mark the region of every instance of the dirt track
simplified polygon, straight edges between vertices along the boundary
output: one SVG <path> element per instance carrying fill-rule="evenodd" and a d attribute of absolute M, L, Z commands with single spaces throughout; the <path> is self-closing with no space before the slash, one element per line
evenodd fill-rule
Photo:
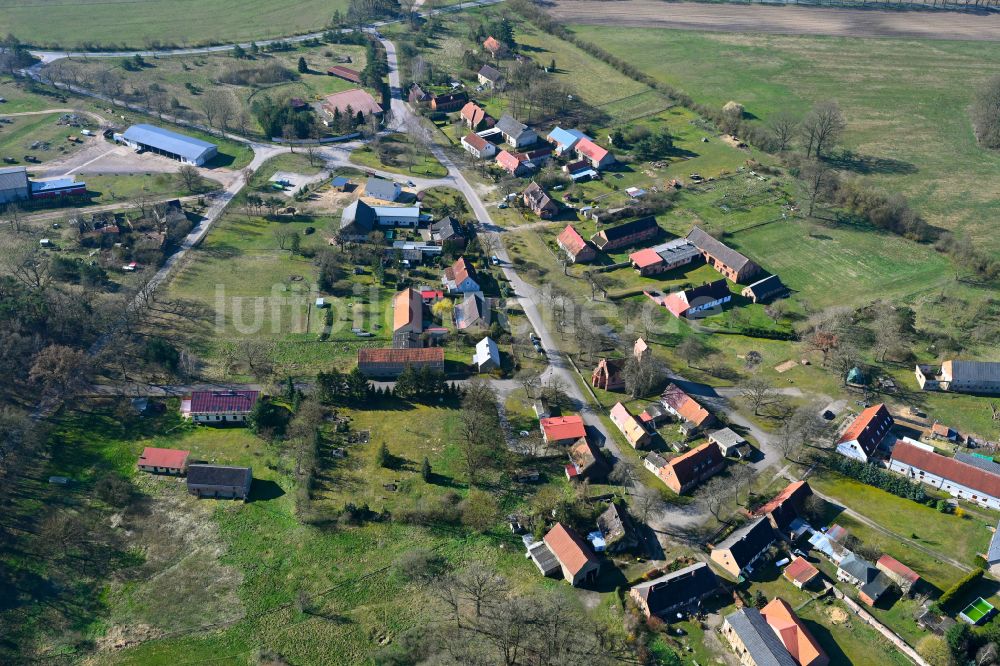
<path fill-rule="evenodd" d="M 556 0 L 548 10 L 553 17 L 567 23 L 636 27 L 668 28 L 728 32 L 747 32 L 864 37 L 898 37 L 959 40 L 1000 41 L 1000 13 L 966 13 L 935 11 L 896 11 L 785 6 L 673 3 L 656 0 Z"/>

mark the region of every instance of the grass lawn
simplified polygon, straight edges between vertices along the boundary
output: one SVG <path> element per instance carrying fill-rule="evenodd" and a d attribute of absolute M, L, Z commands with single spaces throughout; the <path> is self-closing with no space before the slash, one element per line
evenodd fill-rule
<path fill-rule="evenodd" d="M 336 10 L 345 11 L 348 3 L 341 1 L 303 0 L 290 12 L 287 3 L 276 0 L 254 0 L 250 4 L 227 0 L 177 0 L 168 4 L 154 3 L 107 4 L 96 0 L 86 0 L 70 4 L 47 0 L 27 4 L 11 0 L 0 0 L 0 33 L 11 33 L 33 46 L 79 47 L 89 45 L 138 49 L 161 45 L 189 46 L 259 40 L 321 30 Z"/>
<path fill-rule="evenodd" d="M 960 231 L 995 249 L 999 242 L 987 221 L 996 217 L 1000 203 L 998 184 L 985 178 L 1000 170 L 1000 154 L 979 149 L 974 140 L 966 107 L 980 84 L 1000 71 L 1000 44 L 906 39 L 854 39 L 768 35 L 727 34 L 651 29 L 616 29 L 593 26 L 575 26 L 573 31 L 662 81 L 684 90 L 699 102 L 719 107 L 732 99 L 744 104 L 748 112 L 765 121 L 780 111 L 803 113 L 816 101 L 836 99 L 849 121 L 844 144 L 856 154 L 844 164 L 892 191 L 903 191 L 933 224 Z"/>
<path fill-rule="evenodd" d="M 987 523 L 974 517 L 965 518 L 941 513 L 930 507 L 897 497 L 881 490 L 832 473 L 824 473 L 810 478 L 809 483 L 819 491 L 834 498 L 900 536 L 913 539 L 924 546 L 971 565 L 976 555 L 985 551 L 991 537 Z M 912 563 L 913 569 L 943 590 L 963 574 L 949 565 L 936 565 L 937 573 L 921 571 L 918 563 Z M 869 536 L 873 542 L 895 556 L 894 550 L 903 546 L 890 539 L 874 533 Z M 896 558 L 908 564 L 904 556 Z M 928 560 L 928 556 L 921 554 L 922 559 Z"/>
<path fill-rule="evenodd" d="M 12 157 L 19 164 L 25 164 L 30 168 L 34 168 L 32 163 L 27 162 L 24 158 L 29 155 L 41 162 L 48 162 L 66 157 L 80 149 L 86 143 L 103 140 L 95 137 L 82 137 L 77 128 L 57 124 L 62 113 L 49 114 L 16 117 L 10 118 L 10 123 L 0 124 L 0 158 Z M 84 143 L 74 143 L 67 140 L 70 135 L 80 138 Z M 0 112 L 5 111 L 7 105 L 0 105 Z M 9 166 L 5 161 L 4 166 Z"/>
<path fill-rule="evenodd" d="M 42 111 L 52 108 L 68 108 L 68 104 L 60 100 L 61 93 L 57 95 L 48 96 L 26 90 L 25 86 L 19 85 L 9 78 L 1 78 L 0 83 L 0 94 L 6 101 L 0 105 L 0 115 L 16 113 Z"/>
<path fill-rule="evenodd" d="M 156 173 L 147 175 L 114 174 L 110 175 L 88 174 L 80 177 L 87 185 L 88 192 L 95 196 L 90 201 L 95 204 L 107 204 L 120 202 L 124 205 L 133 200 L 140 194 L 152 197 L 184 196 L 188 194 L 172 174 Z M 219 188 L 218 182 L 207 180 L 212 189 Z"/>
<path fill-rule="evenodd" d="M 350 158 L 352 162 L 362 167 L 390 171 L 396 173 L 434 178 L 447 175 L 447 170 L 425 148 L 414 143 L 409 136 L 401 134 L 392 134 L 380 140 L 381 149 L 367 145 L 351 153 Z"/>

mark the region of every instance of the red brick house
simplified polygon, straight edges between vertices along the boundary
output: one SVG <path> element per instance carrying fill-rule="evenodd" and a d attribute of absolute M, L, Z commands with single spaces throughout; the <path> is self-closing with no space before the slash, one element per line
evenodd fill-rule
<path fill-rule="evenodd" d="M 624 363 L 624 359 L 612 359 L 602 358 L 598 363 L 592 374 L 592 386 L 607 391 L 617 391 L 621 390 L 626 386 L 622 374 Z"/>
<path fill-rule="evenodd" d="M 557 244 L 564 252 L 571 263 L 586 263 L 595 259 L 597 255 L 596 251 L 576 230 L 572 225 L 567 225 L 557 238 Z"/>
<path fill-rule="evenodd" d="M 534 213 L 543 219 L 549 219 L 555 215 L 558 211 L 558 206 L 544 190 L 534 180 L 525 190 L 522 195 L 524 204 Z"/>
<path fill-rule="evenodd" d="M 794 519 L 798 517 L 806 498 L 813 494 L 807 482 L 803 480 L 791 483 L 771 500 L 754 511 L 749 515 L 753 518 L 767 517 L 773 528 L 782 533 Z"/>
<path fill-rule="evenodd" d="M 603 229 L 591 237 L 591 242 L 599 249 L 606 252 L 642 243 L 656 238 L 661 231 L 654 217 L 649 216 L 613 227 Z"/>
<path fill-rule="evenodd" d="M 745 256 L 716 239 L 700 228 L 695 226 L 686 238 L 701 251 L 707 263 L 732 282 L 745 284 L 760 272 L 760 267 Z"/>
<path fill-rule="evenodd" d="M 444 372 L 444 349 L 439 346 L 429 348 L 412 348 L 394 349 L 390 348 L 374 349 L 364 348 L 358 350 L 358 367 L 366 376 L 378 378 L 388 378 L 397 377 L 407 367 L 418 369 L 426 367 L 436 371 Z"/>
<path fill-rule="evenodd" d="M 468 95 L 463 91 L 449 93 L 438 95 L 433 95 L 430 102 L 431 109 L 435 111 L 446 112 L 451 112 L 461 109 L 468 101 Z"/>

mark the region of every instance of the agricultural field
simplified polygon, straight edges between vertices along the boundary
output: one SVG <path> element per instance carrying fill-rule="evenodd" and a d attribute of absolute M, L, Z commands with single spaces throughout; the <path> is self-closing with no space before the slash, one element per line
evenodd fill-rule
<path fill-rule="evenodd" d="M 782 110 L 802 114 L 816 101 L 836 99 L 847 117 L 846 151 L 838 166 L 892 190 L 902 192 L 932 224 L 961 233 L 996 251 L 1000 247 L 987 221 L 997 217 L 1000 198 L 992 175 L 1000 169 L 1000 155 L 981 149 L 974 140 L 967 108 L 979 84 L 1000 72 L 1000 45 L 995 43 L 894 39 L 859 39 L 710 33 L 636 28 L 611 30 L 594 26 L 573 26 L 575 33 L 624 59 L 656 79 L 682 90 L 701 103 L 720 107 L 732 99 L 745 105 L 748 113 L 764 122 Z"/>
<path fill-rule="evenodd" d="M 90 81 L 95 88 L 102 73 L 112 71 L 120 78 L 126 90 L 158 86 L 149 100 L 161 100 L 164 111 L 173 114 L 180 113 L 207 123 L 204 110 L 211 92 L 226 91 L 242 104 L 249 106 L 258 96 L 267 95 L 274 99 L 298 98 L 308 102 L 314 102 L 330 94 L 357 87 L 357 85 L 326 73 L 329 67 L 338 63 L 360 72 L 366 65 L 365 47 L 343 44 L 326 44 L 318 47 L 297 46 L 291 50 L 262 53 L 241 61 L 227 53 L 145 58 L 142 66 L 134 66 L 131 59 L 70 58 L 57 61 L 46 67 L 46 72 L 58 80 Z M 308 71 L 300 74 L 297 69 L 299 57 L 306 59 Z M 251 116 L 249 129 L 256 133 L 261 130 Z M 235 120 L 230 119 L 229 126 L 235 126 Z"/>
<path fill-rule="evenodd" d="M 345 12 L 348 3 L 341 1 L 304 0 L 290 12 L 287 4 L 276 0 L 255 0 L 250 4 L 227 0 L 179 0 L 169 3 L 130 2 L 125 4 L 109 4 L 94 0 L 85 0 L 71 4 L 50 0 L 25 4 L 12 0 L 1 0 L 0 5 L 0 32 L 13 34 L 23 41 L 37 47 L 77 48 L 94 45 L 112 48 L 144 49 L 156 45 L 192 46 L 274 38 L 323 30 L 336 11 Z"/>

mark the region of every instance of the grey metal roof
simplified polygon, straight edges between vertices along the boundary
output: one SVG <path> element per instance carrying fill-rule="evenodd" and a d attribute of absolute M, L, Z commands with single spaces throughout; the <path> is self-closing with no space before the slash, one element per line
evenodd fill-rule
<path fill-rule="evenodd" d="M 753 263 L 750 259 L 716 239 L 696 225 L 689 233 L 687 239 L 700 249 L 723 262 L 732 269 L 738 271 L 747 265 Z"/>
<path fill-rule="evenodd" d="M 394 181 L 373 177 L 369 177 L 366 182 L 365 189 L 366 196 L 392 202 L 397 199 L 399 190 L 397 185 Z"/>
<path fill-rule="evenodd" d="M 685 238 L 678 238 L 662 244 L 652 247 L 652 250 L 658 254 L 665 262 L 670 263 L 681 261 L 689 260 L 701 254 L 700 250 L 693 244 Z"/>
<path fill-rule="evenodd" d="M 861 592 L 870 598 L 873 602 L 877 602 L 880 597 L 890 588 L 892 582 L 883 572 L 879 572 L 870 582 L 863 585 L 859 588 Z"/>
<path fill-rule="evenodd" d="M 432 224 L 431 227 L 432 232 L 438 236 L 442 242 L 456 236 L 461 236 L 462 232 L 457 222 L 451 216 L 446 216 Z"/>
<path fill-rule="evenodd" d="M 495 127 L 505 134 L 515 138 L 515 139 L 521 136 L 528 131 L 528 126 L 518 121 L 508 114 L 504 114 L 496 124 Z"/>
<path fill-rule="evenodd" d="M 483 76 L 492 82 L 496 82 L 502 78 L 502 73 L 495 68 L 487 64 L 482 67 L 479 71 L 478 74 Z"/>
<path fill-rule="evenodd" d="M 955 381 L 981 383 L 1000 382 L 1000 362 L 969 361 L 951 360 L 952 379 Z"/>
<path fill-rule="evenodd" d="M 250 467 L 221 466 L 217 465 L 200 465 L 196 464 L 188 466 L 187 485 L 213 485 L 249 487 L 252 477 L 252 471 Z"/>
<path fill-rule="evenodd" d="M 992 460 L 988 460 L 974 455 L 962 453 L 956 453 L 954 458 L 959 461 L 975 467 L 994 475 L 1000 476 L 1000 465 Z"/>
<path fill-rule="evenodd" d="M 667 463 L 666 459 L 661 456 L 658 453 L 652 452 L 646 456 L 646 460 L 652 465 L 658 469 L 664 467 Z"/>
<path fill-rule="evenodd" d="M 123 133 L 123 137 L 128 141 L 150 146 L 163 151 L 178 155 L 190 161 L 198 161 L 217 149 L 217 145 L 163 128 L 145 124 L 138 124 L 130 127 Z"/>
<path fill-rule="evenodd" d="M 791 656 L 777 635 L 756 608 L 743 608 L 726 617 L 726 620 L 743 643 L 756 666 L 797 666 L 796 662 Z"/>
<path fill-rule="evenodd" d="M 28 179 L 26 167 L 8 167 L 6 168 L 0 168 L 0 190 L 4 190 L 26 188 L 28 185 Z"/>
<path fill-rule="evenodd" d="M 998 523 L 997 528 L 991 540 L 987 553 L 987 562 L 991 565 L 997 562 L 1000 562 L 1000 523 Z"/>
<path fill-rule="evenodd" d="M 852 552 L 849 552 L 841 561 L 838 566 L 842 570 L 861 581 L 862 585 L 866 585 L 874 581 L 880 572 L 870 563 Z"/>
<path fill-rule="evenodd" d="M 343 210 L 339 229 L 344 230 L 355 225 L 358 230 L 369 232 L 374 228 L 376 221 L 376 214 L 374 209 L 363 202 L 356 200 Z"/>
<path fill-rule="evenodd" d="M 554 572 L 560 568 L 560 564 L 555 556 L 544 541 L 538 541 L 531 546 L 528 550 L 531 558 L 539 569 L 544 575 L 548 575 Z"/>
<path fill-rule="evenodd" d="M 727 427 L 713 432 L 709 436 L 710 439 L 727 448 L 745 442 L 745 439 L 733 430 Z"/>

